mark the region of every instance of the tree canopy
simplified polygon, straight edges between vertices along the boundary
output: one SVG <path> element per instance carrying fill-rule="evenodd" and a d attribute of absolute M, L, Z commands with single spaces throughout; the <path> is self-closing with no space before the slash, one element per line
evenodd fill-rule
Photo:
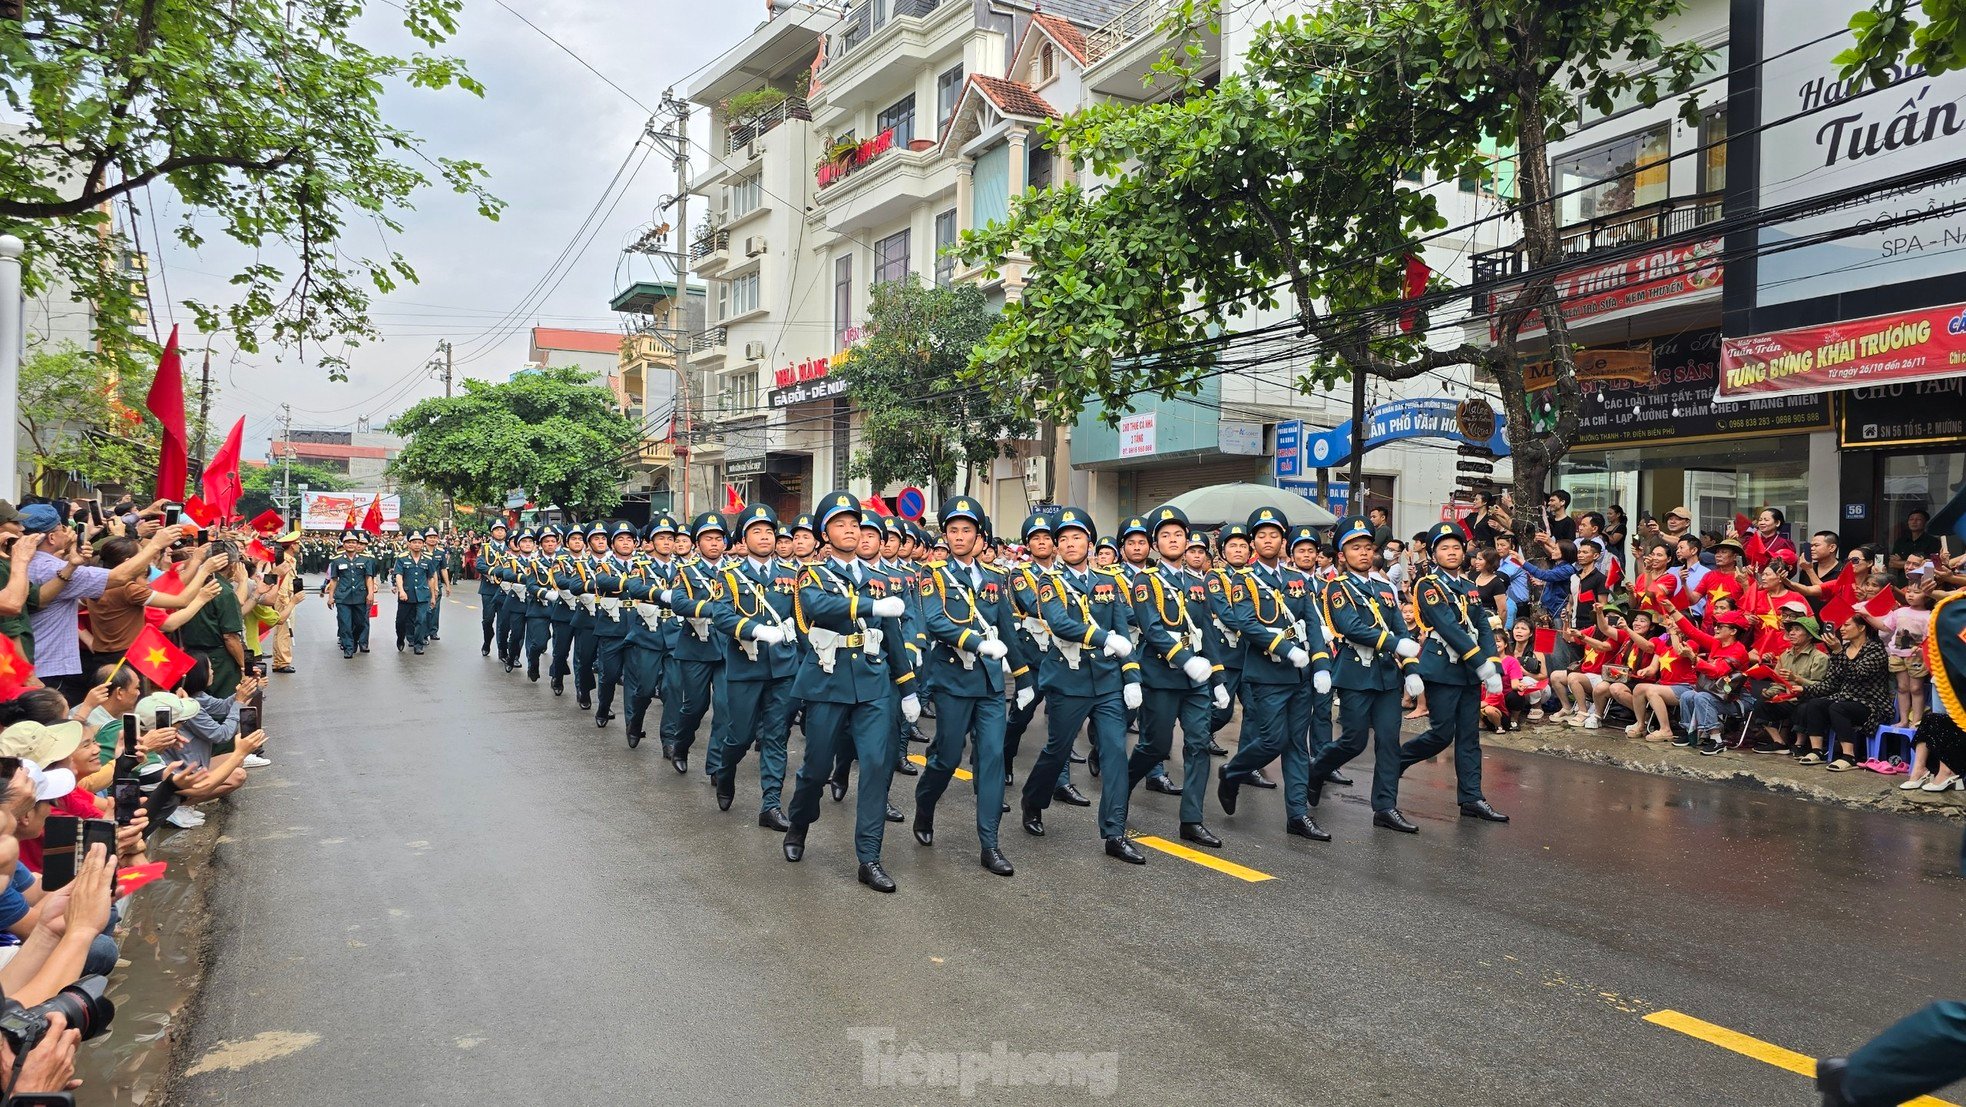
<path fill-rule="evenodd" d="M 36 482 L 43 494 L 56 494 L 70 478 L 81 478 L 97 484 L 147 485 L 157 466 L 157 424 L 142 409 L 150 378 L 140 371 L 119 375 L 75 345 L 34 350 L 21 363 L 18 384 L 20 440 L 23 455 L 36 472 Z"/>
<path fill-rule="evenodd" d="M 1836 57 L 1846 79 L 1860 74 L 1878 88 L 1892 83 L 1903 75 L 1898 66 L 1920 67 L 1934 76 L 1966 66 L 1966 0 L 1920 0 L 1922 19 L 1911 16 L 1911 0 L 1877 0 L 1870 8 L 1854 12 L 1850 24 L 1857 41 Z"/>
<path fill-rule="evenodd" d="M 388 430 L 407 439 L 405 447 L 391 465 L 394 476 L 470 502 L 502 503 L 508 490 L 521 489 L 535 502 L 598 515 L 618 504 L 624 468 L 638 439 L 636 426 L 619 410 L 612 392 L 579 366 L 553 366 L 524 372 L 503 383 L 464 379 L 459 395 L 422 400 L 390 422 Z"/>
<path fill-rule="evenodd" d="M 1032 421 L 1011 402 L 961 379 L 973 351 L 990 333 L 994 322 L 981 289 L 968 284 L 945 288 L 928 285 L 913 275 L 904 280 L 873 285 L 868 304 L 868 334 L 845 361 L 829 368 L 829 374 L 844 379 L 863 420 L 849 475 L 867 477 L 877 490 L 898 483 L 921 483 L 934 489 L 939 500 L 958 488 L 961 475 L 1002 455 L 1009 440 L 1032 434 Z"/>
<path fill-rule="evenodd" d="M 474 198 L 482 214 L 495 218 L 502 204 L 483 190 L 481 164 L 432 155 L 415 135 L 382 117 L 385 84 L 482 92 L 460 61 L 435 52 L 456 29 L 462 0 L 402 0 L 402 25 L 420 48 L 409 54 L 378 53 L 354 34 L 364 6 L 333 0 L 245 0 L 226 4 L 147 0 L 108 5 L 89 0 L 33 0 L 22 21 L 0 20 L 0 97 L 25 126 L 19 133 L 0 131 L 0 230 L 25 239 L 30 291 L 62 276 L 97 307 L 98 338 L 111 358 L 133 358 L 138 339 L 127 326 L 135 294 L 115 255 L 130 244 L 109 208 L 114 201 L 154 208 L 159 189 L 175 195 L 183 214 L 168 233 L 191 249 L 220 234 L 253 251 L 254 260 L 233 276 L 234 302 L 192 304 L 200 331 L 228 334 L 243 351 L 258 351 L 262 340 L 288 345 L 336 343 L 318 361 L 339 376 L 342 344 L 376 336 L 367 312 L 371 296 L 416 278 L 409 261 L 385 242 L 418 191 L 437 183 Z"/>
<path fill-rule="evenodd" d="M 1562 0 L 1500 0 L 1471 8 L 1461 0 L 1333 0 L 1313 13 L 1275 21 L 1256 30 L 1243 67 L 1209 86 L 1186 69 L 1194 52 L 1177 47 L 1162 61 L 1162 79 L 1187 83 L 1157 102 L 1100 104 L 1050 126 L 1045 139 L 1068 154 L 1080 178 L 1014 200 L 1008 220 L 967 234 L 958 248 L 966 260 L 988 266 L 1009 257 L 1030 258 L 1026 287 L 970 362 L 966 378 L 1019 405 L 1064 420 L 1093 405 L 1114 421 L 1139 397 L 1193 395 L 1207 374 L 1246 367 L 1233 355 L 1259 339 L 1292 336 L 1291 355 L 1309 358 L 1299 388 L 1328 388 L 1358 372 L 1397 381 L 1456 365 L 1477 365 L 1496 379 L 1507 416 L 1519 497 L 1532 497 L 1576 435 L 1579 399 L 1568 332 L 1551 287 L 1563 260 L 1546 146 L 1576 128 L 1586 107 L 1606 112 L 1620 94 L 1647 104 L 1689 88 L 1710 60 L 1705 50 L 1663 41 L 1655 28 L 1683 7 L 1679 0 L 1619 0 L 1586 6 Z M 1398 326 L 1405 258 L 1426 253 L 1426 236 L 1446 226 L 1431 195 L 1414 181 L 1427 177 L 1492 179 L 1494 144 L 1517 148 L 1516 200 L 1529 279 L 1502 295 L 1491 316 L 1475 310 L 1453 321 L 1495 326 L 1494 344 L 1463 341 L 1459 327 L 1440 327 L 1433 345 Z M 1519 335 L 1532 312 L 1545 323 L 1556 374 L 1556 421 L 1548 434 L 1535 434 L 1528 416 Z M 1209 3 L 1181 5 L 1172 21 L 1176 34 L 1192 36 L 1219 8 Z M 1250 330 L 1251 313 L 1284 307 L 1291 317 L 1283 326 Z M 1454 293 L 1437 282 L 1422 306 L 1444 304 Z"/>

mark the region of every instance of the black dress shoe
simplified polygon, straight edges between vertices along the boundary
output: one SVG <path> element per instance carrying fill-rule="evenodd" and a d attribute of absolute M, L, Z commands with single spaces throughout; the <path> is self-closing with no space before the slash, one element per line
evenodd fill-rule
<path fill-rule="evenodd" d="M 1075 749 L 1068 754 L 1068 762 L 1074 764 L 1082 764 L 1087 763 L 1088 758 L 1077 753 Z"/>
<path fill-rule="evenodd" d="M 354 651 L 344 651 L 343 654 L 344 659 L 351 659 L 355 656 Z"/>
<path fill-rule="evenodd" d="M 486 645 L 481 648 L 481 656 L 489 657 L 491 652 L 490 645 Z"/>
<path fill-rule="evenodd" d="M 1816 1068 L 1816 1087 L 1821 1097 L 1821 1107 L 1848 1107 L 1851 1102 L 1844 1090 L 1847 1062 L 1846 1058 L 1826 1058 L 1819 1061 Z"/>
<path fill-rule="evenodd" d="M 879 892 L 890 893 L 896 891 L 896 884 L 886 873 L 879 862 L 864 862 L 859 867 L 858 880 Z"/>
<path fill-rule="evenodd" d="M 1021 825 L 1026 832 L 1034 836 L 1045 836 L 1045 830 L 1041 810 L 1033 808 L 1025 808 L 1022 813 Z"/>
<path fill-rule="evenodd" d="M 577 708 L 583 711 L 592 710 L 592 700 L 590 694 L 584 692 L 576 691 L 576 700 Z"/>
<path fill-rule="evenodd" d="M 276 673 L 292 674 L 297 670 L 292 666 L 275 666 L 272 671 Z"/>
<path fill-rule="evenodd" d="M 664 760 L 671 760 L 675 755 L 676 746 L 674 741 L 669 739 L 664 739 L 661 744 L 662 756 Z"/>
<path fill-rule="evenodd" d="M 1325 779 L 1329 783 L 1341 786 L 1350 786 L 1354 785 L 1355 781 L 1342 773 L 1334 771 L 1326 775 Z"/>
<path fill-rule="evenodd" d="M 371 652 L 369 646 L 365 644 L 360 647 L 360 652 L 365 654 Z"/>
<path fill-rule="evenodd" d="M 927 744 L 929 740 L 918 724 L 907 724 L 906 739 L 911 742 Z"/>
<path fill-rule="evenodd" d="M 563 695 L 565 690 L 564 680 L 561 678 L 551 678 L 550 685 L 553 695 L 557 697 Z"/>
<path fill-rule="evenodd" d="M 1135 865 L 1143 865 L 1147 862 L 1144 853 L 1130 841 L 1122 837 L 1105 839 L 1105 851 L 1107 855 Z"/>
<path fill-rule="evenodd" d="M 1010 769 L 1006 768 L 1003 781 L 1005 787 L 1009 789 L 1015 782 L 1013 773 Z"/>
<path fill-rule="evenodd" d="M 981 866 L 992 874 L 1007 877 L 1012 876 L 1015 870 L 1012 865 L 997 847 L 983 847 L 981 851 Z"/>
<path fill-rule="evenodd" d="M 1460 804 L 1460 814 L 1464 817 L 1499 823 L 1508 823 L 1511 817 L 1496 810 L 1485 798 L 1471 803 Z"/>
<path fill-rule="evenodd" d="M 804 853 L 806 837 L 806 828 L 795 825 L 786 831 L 783 846 L 784 856 L 788 862 L 797 862 L 801 860 Z"/>
<path fill-rule="evenodd" d="M 727 811 L 734 801 L 735 787 L 734 776 L 725 772 L 713 778 L 716 801 L 720 811 Z"/>
<path fill-rule="evenodd" d="M 418 645 L 413 647 L 412 651 L 414 655 L 421 656 L 425 654 L 425 647 L 421 645 Z"/>
<path fill-rule="evenodd" d="M 405 644 L 400 638 L 396 642 L 396 648 L 399 653 L 403 651 Z"/>
<path fill-rule="evenodd" d="M 1073 785 L 1066 784 L 1055 789 L 1053 798 L 1059 802 L 1078 807 L 1088 807 L 1092 802 Z"/>
<path fill-rule="evenodd" d="M 1180 827 L 1179 836 L 1182 840 L 1194 842 L 1212 848 L 1219 848 L 1223 845 L 1221 839 L 1208 829 L 1202 822 L 1182 823 Z"/>
<path fill-rule="evenodd" d="M 1229 751 L 1218 743 L 1211 741 L 1207 751 L 1210 756 L 1229 756 Z"/>
<path fill-rule="evenodd" d="M 509 659 L 504 662 L 503 671 L 508 674 L 514 671 L 516 663 Z"/>
<path fill-rule="evenodd" d="M 1375 812 L 1372 821 L 1374 826 L 1411 834 L 1419 831 L 1418 826 L 1405 817 L 1396 807 L 1382 811 Z"/>
<path fill-rule="evenodd" d="M 1088 766 L 1091 776 L 1097 779 L 1101 774 L 1101 765 L 1099 760 L 1096 756 L 1089 759 Z"/>
<path fill-rule="evenodd" d="M 758 825 L 767 829 L 779 831 L 790 830 L 791 824 L 780 808 L 773 808 L 759 814 Z"/>
<path fill-rule="evenodd" d="M 902 813 L 896 806 L 890 802 L 885 805 L 885 819 L 887 822 L 898 823 L 905 821 L 905 817 Z"/>
<path fill-rule="evenodd" d="M 895 772 L 901 775 L 913 777 L 920 774 L 921 769 L 909 759 L 903 758 L 897 761 Z"/>
<path fill-rule="evenodd" d="M 1276 782 L 1270 780 L 1259 773 L 1254 773 L 1245 778 L 1243 783 L 1256 788 L 1266 790 L 1273 790 L 1277 788 Z"/>
<path fill-rule="evenodd" d="M 1164 773 L 1158 773 L 1146 777 L 1145 786 L 1149 791 L 1168 795 L 1177 796 L 1182 795 L 1182 786 L 1176 784 Z"/>
<path fill-rule="evenodd" d="M 922 810 L 918 810 L 913 825 L 913 834 L 916 840 L 923 846 L 932 846 L 934 836 L 932 812 Z"/>
<path fill-rule="evenodd" d="M 828 785 L 831 797 L 835 802 L 843 801 L 847 788 L 847 779 L 843 776 L 838 776 L 829 779 Z"/>
<path fill-rule="evenodd" d="M 1232 815 L 1236 812 L 1241 779 L 1223 774 L 1218 780 L 1217 798 L 1225 814 Z"/>
<path fill-rule="evenodd" d="M 679 775 L 686 775 L 688 772 L 688 762 L 686 753 L 679 752 L 670 758 L 670 762 L 675 770 Z"/>
<path fill-rule="evenodd" d="M 636 749 L 645 736 L 645 733 L 640 731 L 629 731 L 627 734 L 627 744 L 629 749 Z"/>
<path fill-rule="evenodd" d="M 538 682 L 541 674 L 535 665 L 529 665 L 527 671 L 528 680 L 532 682 Z"/>
<path fill-rule="evenodd" d="M 1286 824 L 1286 830 L 1288 834 L 1322 842 L 1332 841 L 1332 835 L 1320 827 L 1312 817 L 1306 815 L 1289 819 Z"/>

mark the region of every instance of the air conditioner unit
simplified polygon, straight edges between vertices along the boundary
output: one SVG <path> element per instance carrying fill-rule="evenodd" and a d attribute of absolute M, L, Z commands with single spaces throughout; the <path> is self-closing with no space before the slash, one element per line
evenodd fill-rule
<path fill-rule="evenodd" d="M 744 356 L 746 360 L 762 360 L 765 355 L 765 343 L 761 340 L 746 341 L 744 348 Z"/>
<path fill-rule="evenodd" d="M 754 257 L 764 254 L 767 250 L 768 245 L 767 240 L 764 236 L 754 236 L 747 237 L 744 241 L 744 252 L 747 257 Z"/>
<path fill-rule="evenodd" d="M 760 158 L 762 151 L 761 146 L 755 138 L 746 143 L 745 149 L 748 160 L 756 160 Z"/>

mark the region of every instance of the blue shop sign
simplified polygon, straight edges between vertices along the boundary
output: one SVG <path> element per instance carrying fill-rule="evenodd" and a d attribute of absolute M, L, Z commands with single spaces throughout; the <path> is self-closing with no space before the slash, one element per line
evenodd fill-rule
<path fill-rule="evenodd" d="M 1474 441 L 1459 432 L 1456 416 L 1459 401 L 1443 397 L 1401 400 L 1378 405 L 1368 411 L 1365 451 L 1390 442 L 1415 438 L 1440 438 L 1487 449 L 1496 457 L 1509 456 L 1505 430 L 1507 416 L 1497 412 L 1495 433 L 1487 441 Z M 1329 431 L 1307 436 L 1300 454 L 1305 465 L 1312 468 L 1328 468 L 1348 463 L 1353 451 L 1353 423 L 1348 421 Z"/>

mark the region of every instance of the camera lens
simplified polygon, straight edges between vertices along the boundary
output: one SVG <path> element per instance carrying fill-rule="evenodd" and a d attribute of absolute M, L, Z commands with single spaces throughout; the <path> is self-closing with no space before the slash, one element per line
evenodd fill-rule
<path fill-rule="evenodd" d="M 88 1041 L 107 1032 L 114 1017 L 114 1004 L 105 996 L 107 977 L 96 975 L 83 978 L 37 1008 L 43 1015 L 62 1014 L 69 1028 L 81 1031 L 81 1041 Z"/>

